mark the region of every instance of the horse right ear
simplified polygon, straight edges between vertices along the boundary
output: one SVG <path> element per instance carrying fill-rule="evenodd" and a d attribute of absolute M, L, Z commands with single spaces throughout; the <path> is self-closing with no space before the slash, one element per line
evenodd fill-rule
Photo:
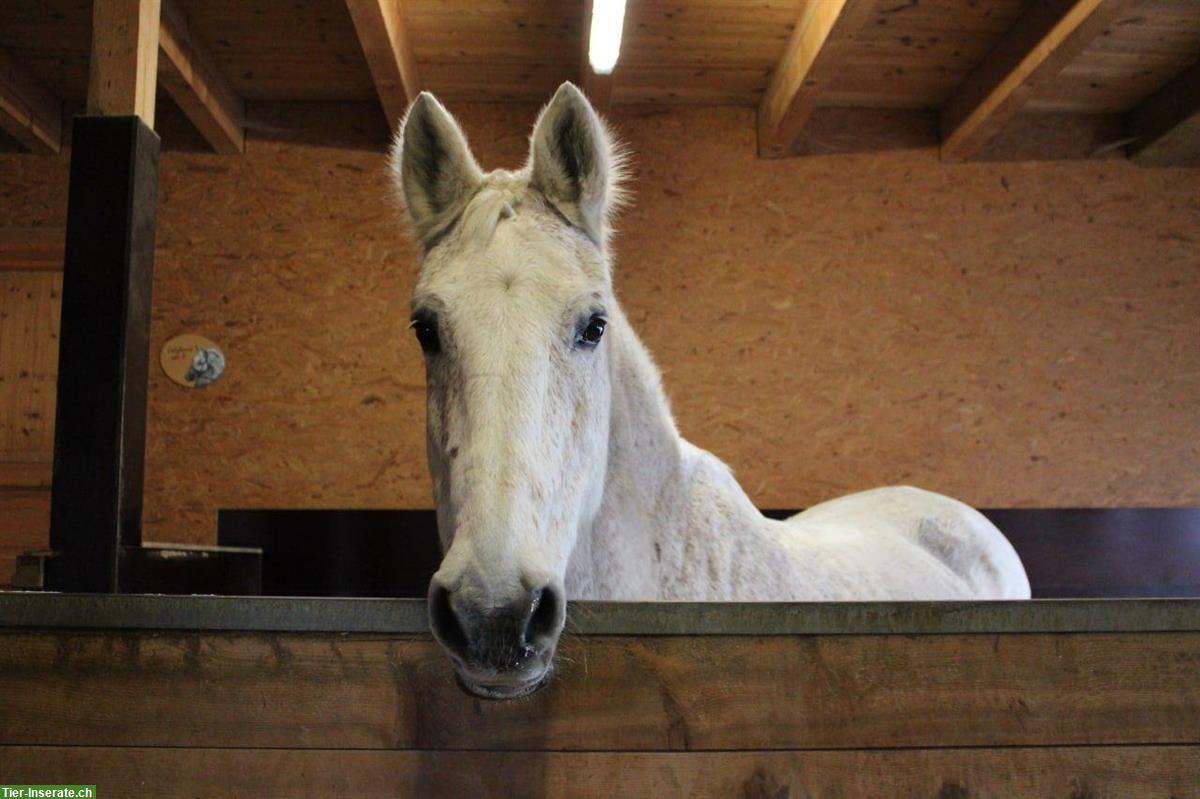
<path fill-rule="evenodd" d="M 464 134 L 455 120 L 431 93 L 422 92 L 411 106 L 404 119 L 392 147 L 391 164 L 396 189 L 403 198 L 415 233 L 423 245 L 428 246 L 459 214 L 482 180 L 483 174 L 472 154 Z"/>

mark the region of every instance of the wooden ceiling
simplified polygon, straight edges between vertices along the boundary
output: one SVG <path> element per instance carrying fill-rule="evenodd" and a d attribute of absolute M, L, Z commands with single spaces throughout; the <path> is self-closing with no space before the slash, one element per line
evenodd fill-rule
<path fill-rule="evenodd" d="M 600 100 L 604 104 L 707 104 L 760 106 L 760 150 L 766 155 L 784 154 L 813 107 L 837 107 L 939 110 L 945 130 L 956 107 L 996 101 L 999 125 L 1014 111 L 1136 115 L 1172 81 L 1185 83 L 1160 105 L 1186 122 L 1196 115 L 1197 88 L 1184 78 L 1200 57 L 1200 0 L 664 0 L 628 0 L 621 59 Z M 446 101 L 545 101 L 561 81 L 590 79 L 581 57 L 586 0 L 175 0 L 195 45 L 238 97 L 247 100 L 382 100 L 390 118 L 416 88 L 430 89 Z M 87 95 L 92 0 L 0 0 L 0 65 L 12 63 L 45 92 L 73 107 Z M 394 47 L 409 59 L 407 79 L 396 66 L 363 55 Z M 1021 58 L 1049 46 L 1057 51 L 1031 64 Z M 1003 78 L 1020 73 L 1021 84 L 1005 88 Z M 990 118 L 977 135 L 984 138 L 997 128 Z M 978 149 L 974 143 L 960 151 L 965 158 Z"/>

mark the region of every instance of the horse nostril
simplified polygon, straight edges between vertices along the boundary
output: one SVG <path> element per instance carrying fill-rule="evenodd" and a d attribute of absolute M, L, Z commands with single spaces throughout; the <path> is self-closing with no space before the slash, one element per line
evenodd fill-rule
<path fill-rule="evenodd" d="M 428 604 L 431 628 L 435 634 L 450 651 L 460 654 L 465 653 L 468 647 L 468 639 L 460 621 L 450 602 L 450 592 L 443 586 L 435 584 L 431 588 Z"/>
<path fill-rule="evenodd" d="M 556 591 L 550 586 L 546 586 L 533 592 L 531 610 L 524 632 L 524 639 L 527 644 L 536 644 L 545 642 L 548 638 L 551 642 L 558 632 L 561 621 L 560 617 L 561 613 L 560 600 Z"/>

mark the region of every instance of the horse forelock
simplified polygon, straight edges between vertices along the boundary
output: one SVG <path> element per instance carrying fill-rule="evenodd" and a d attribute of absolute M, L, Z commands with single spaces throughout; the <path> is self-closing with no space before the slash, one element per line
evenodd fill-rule
<path fill-rule="evenodd" d="M 486 244 L 494 234 L 500 222 L 515 215 L 521 192 L 519 188 L 508 181 L 486 184 L 477 191 L 463 210 L 459 227 L 460 237 L 465 241 L 481 244 Z"/>

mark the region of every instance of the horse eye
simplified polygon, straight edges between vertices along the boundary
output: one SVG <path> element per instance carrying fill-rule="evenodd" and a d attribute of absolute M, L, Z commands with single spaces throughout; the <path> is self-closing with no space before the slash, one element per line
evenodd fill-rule
<path fill-rule="evenodd" d="M 440 351 L 440 342 L 435 323 L 428 319 L 419 318 L 413 320 L 410 326 L 414 331 L 423 351 L 429 354 L 433 354 Z"/>
<path fill-rule="evenodd" d="M 606 328 L 607 320 L 598 315 L 593 315 L 589 320 L 587 325 L 579 333 L 577 339 L 577 344 L 584 347 L 591 348 L 595 347 L 601 339 Z"/>

